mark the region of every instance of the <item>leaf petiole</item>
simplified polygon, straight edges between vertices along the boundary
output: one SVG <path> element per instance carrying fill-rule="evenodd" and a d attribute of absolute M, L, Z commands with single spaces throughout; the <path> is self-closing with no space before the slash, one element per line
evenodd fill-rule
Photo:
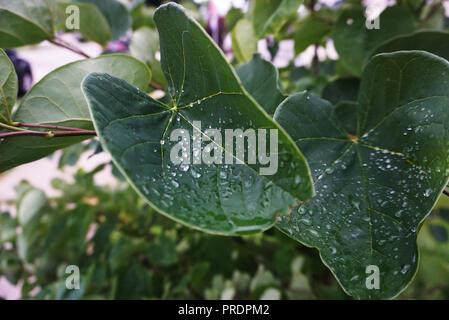
<path fill-rule="evenodd" d="M 53 129 L 57 130 L 68 131 L 84 131 L 83 129 L 71 127 L 58 126 L 54 125 L 37 124 L 27 123 L 17 122 L 16 125 L 20 127 L 37 128 Z M 25 129 L 20 129 L 23 130 L 27 130 Z"/>
<path fill-rule="evenodd" d="M 51 132 L 32 131 L 24 130 L 26 131 L 21 131 L 9 132 L 1 134 L 0 135 L 0 139 L 16 136 L 41 136 L 49 138 L 55 137 L 72 136 L 88 136 L 90 135 L 95 136 L 97 132 L 89 130 L 69 131 L 59 131 Z"/>
<path fill-rule="evenodd" d="M 21 128 L 14 126 L 13 126 L 3 123 L 0 122 L 0 127 L 6 129 L 13 131 L 26 131 L 26 129 Z"/>
<path fill-rule="evenodd" d="M 91 58 L 90 56 L 81 50 L 77 48 L 76 48 L 70 44 L 59 38 L 57 38 L 53 39 L 47 40 L 51 43 L 55 45 L 69 50 L 86 58 Z"/>

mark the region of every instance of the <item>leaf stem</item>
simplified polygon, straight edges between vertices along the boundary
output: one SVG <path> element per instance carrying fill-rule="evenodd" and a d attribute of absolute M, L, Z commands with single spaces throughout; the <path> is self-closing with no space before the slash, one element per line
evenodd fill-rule
<path fill-rule="evenodd" d="M 20 127 L 37 128 L 42 128 L 59 130 L 66 131 L 84 131 L 83 129 L 70 127 L 59 126 L 53 125 L 35 124 L 18 122 L 16 125 Z M 26 129 L 22 129 L 20 130 L 24 130 Z"/>
<path fill-rule="evenodd" d="M 150 87 L 154 89 L 164 91 L 164 88 L 161 86 L 155 83 L 151 82 L 147 85 Z"/>
<path fill-rule="evenodd" d="M 87 54 L 83 52 L 83 51 L 79 49 L 59 38 L 57 38 L 53 39 L 47 40 L 51 43 L 55 45 L 69 50 L 86 58 L 92 58 Z"/>
<path fill-rule="evenodd" d="M 3 123 L 0 122 L 0 127 L 6 129 L 13 131 L 26 131 L 26 129 L 15 127 L 17 126 L 13 126 Z"/>
<path fill-rule="evenodd" d="M 57 137 L 70 136 L 91 136 L 89 135 L 95 136 L 97 132 L 88 130 L 70 131 L 57 131 L 53 132 L 31 131 L 25 130 L 27 131 L 21 131 L 9 132 L 1 134 L 0 135 L 0 139 L 16 136 L 41 136 L 49 138 Z"/>

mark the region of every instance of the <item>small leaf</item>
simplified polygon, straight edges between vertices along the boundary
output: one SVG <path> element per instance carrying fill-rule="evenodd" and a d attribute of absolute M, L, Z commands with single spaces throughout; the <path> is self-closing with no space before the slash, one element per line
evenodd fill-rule
<path fill-rule="evenodd" d="M 244 18 L 244 14 L 241 9 L 233 7 L 228 11 L 225 18 L 226 26 L 226 30 L 229 32 L 231 32 L 234 28 L 238 21 Z"/>
<path fill-rule="evenodd" d="M 75 0 L 75 2 L 86 3 L 92 4 L 98 7 L 101 12 L 107 21 L 109 25 L 112 36 L 112 40 L 115 40 L 125 35 L 127 31 L 131 28 L 131 17 L 127 9 L 123 4 L 116 0 Z"/>
<path fill-rule="evenodd" d="M 13 120 L 17 122 L 59 125 L 84 129 L 93 129 L 86 100 L 82 94 L 80 85 L 83 79 L 88 73 L 93 71 L 106 72 L 125 79 L 142 89 L 145 90 L 151 78 L 151 74 L 146 65 L 132 57 L 121 54 L 111 54 L 92 59 L 83 60 L 68 64 L 51 72 L 36 84 L 32 88 L 21 101 L 15 114 Z M 0 160 L 0 172 L 4 171 L 22 164 L 40 159 L 58 150 L 83 141 L 87 137 L 56 137 L 51 139 L 33 136 L 19 136 L 15 137 L 9 137 L 0 142 L 0 152 L 2 156 Z"/>
<path fill-rule="evenodd" d="M 112 37 L 110 28 L 108 22 L 99 9 L 95 5 L 88 3 L 77 3 L 76 5 L 79 9 L 80 16 L 80 29 L 78 30 L 82 35 L 82 36 L 88 40 L 94 41 L 104 46 Z M 67 31 L 71 31 L 66 28 L 66 20 L 68 16 L 66 12 L 67 7 L 75 5 L 74 4 L 73 2 L 58 2 L 56 5 L 56 15 L 59 21 L 58 28 L 59 29 Z"/>
<path fill-rule="evenodd" d="M 295 42 L 295 53 L 298 54 L 302 52 L 306 49 L 311 45 L 315 44 L 319 44 L 330 32 L 332 28 L 332 24 L 328 21 L 321 18 L 318 11 L 299 21 L 295 26 L 294 40 Z"/>
<path fill-rule="evenodd" d="M 399 6 L 393 6 L 384 10 L 380 16 L 380 29 L 370 29 L 366 27 L 366 19 L 363 8 L 350 8 L 342 11 L 333 30 L 332 37 L 341 62 L 352 74 L 358 77 L 362 74 L 362 70 L 366 59 L 373 50 L 382 43 L 399 35 L 414 32 L 414 22 L 413 17 L 407 9 Z"/>
<path fill-rule="evenodd" d="M 130 51 L 131 55 L 144 62 L 149 66 L 152 72 L 152 82 L 153 82 L 163 87 L 165 87 L 167 84 L 165 77 L 162 70 L 160 61 L 156 57 L 159 50 L 159 36 L 156 30 L 153 30 L 147 27 L 143 27 L 134 32 L 134 33 L 130 43 Z"/>
<path fill-rule="evenodd" d="M 9 213 L 1 212 L 0 213 L 0 245 L 1 245 L 6 242 L 12 241 L 15 237 L 16 236 L 17 220 L 12 217 Z"/>
<path fill-rule="evenodd" d="M 279 73 L 276 67 L 271 63 L 263 59 L 259 54 L 255 54 L 252 60 L 246 64 L 238 67 L 236 71 L 241 80 L 244 87 L 265 110 L 268 114 L 273 115 L 279 104 L 286 98 L 282 92 L 282 85 L 279 78 Z"/>
<path fill-rule="evenodd" d="M 423 51 L 413 51 L 378 55 L 366 67 L 361 83 L 357 109 L 357 131 L 355 136 L 348 135 L 337 118 L 333 107 L 328 102 L 305 93 L 296 94 L 283 102 L 276 112 L 275 118 L 291 135 L 308 159 L 318 195 L 289 217 L 281 217 L 278 227 L 293 238 L 309 246 L 318 248 L 323 261 L 332 271 L 347 293 L 357 298 L 391 298 L 399 294 L 413 279 L 418 266 L 417 233 L 422 222 L 429 214 L 448 182 L 449 170 L 449 111 L 449 63 L 443 59 Z M 371 265 L 378 266 L 380 271 L 380 290 L 368 290 L 365 283 L 368 276 L 365 269 Z"/>
<path fill-rule="evenodd" d="M 146 5 L 144 4 L 146 3 L 141 3 L 137 5 L 131 10 L 132 23 L 132 27 L 134 31 L 143 27 L 147 27 L 153 29 L 155 28 L 153 17 L 155 9 L 154 7 L 150 7 Z"/>
<path fill-rule="evenodd" d="M 0 48 L 0 122 L 11 123 L 11 118 L 12 110 L 15 104 L 18 88 L 18 79 L 15 70 L 14 66 L 5 52 Z"/>
<path fill-rule="evenodd" d="M 187 17 L 180 6 L 171 3 L 160 7 L 156 12 L 155 19 L 160 34 L 162 66 L 169 83 L 169 92 L 173 100 L 167 104 L 154 100 L 126 82 L 104 74 L 91 74 L 85 80 L 83 86 L 100 140 L 103 146 L 111 155 L 115 163 L 135 189 L 157 210 L 178 221 L 195 228 L 210 232 L 231 235 L 256 232 L 269 228 L 274 224 L 276 212 L 285 213 L 290 211 L 288 206 L 310 198 L 313 194 L 307 163 L 293 142 L 284 132 L 243 89 L 233 69 L 205 31 L 192 19 Z M 220 142 L 216 136 L 208 138 L 207 128 L 216 129 L 220 134 L 227 129 L 272 129 L 279 134 L 278 169 L 273 175 L 263 175 L 260 170 L 269 166 L 248 161 L 248 152 L 235 158 L 234 138 L 232 150 L 225 148 L 225 138 Z M 190 135 L 183 141 L 202 141 L 201 149 L 204 156 L 209 151 L 217 154 L 219 159 L 208 165 L 201 160 L 201 153 L 192 154 L 190 146 L 184 154 L 191 160 L 175 164 L 169 159 L 173 147 L 181 145 L 177 138 L 170 138 L 172 133 Z M 225 154 L 232 163 L 224 164 L 222 159 Z"/>
<path fill-rule="evenodd" d="M 255 30 L 258 37 L 261 38 L 269 34 L 276 34 L 283 26 L 286 22 L 297 14 L 297 11 L 303 0 L 255 0 L 250 4 L 253 6 L 250 12 Z"/>
<path fill-rule="evenodd" d="M 21 226 L 25 227 L 31 222 L 36 219 L 41 210 L 47 202 L 46 194 L 42 191 L 37 189 L 31 189 L 25 193 L 22 197 L 19 204 L 18 209 L 18 218 Z"/>
<path fill-rule="evenodd" d="M 252 57 L 257 51 L 257 38 L 252 25 L 248 20 L 244 19 L 238 21 L 236 25 L 232 31 L 232 43 L 234 54 L 236 58 L 239 62 L 246 62 L 250 61 Z"/>
<path fill-rule="evenodd" d="M 53 16 L 54 4 L 53 0 L 35 0 L 31 1 L 27 0 L 0 0 L 0 48 L 12 48 L 30 44 L 34 44 L 54 37 L 54 25 Z"/>

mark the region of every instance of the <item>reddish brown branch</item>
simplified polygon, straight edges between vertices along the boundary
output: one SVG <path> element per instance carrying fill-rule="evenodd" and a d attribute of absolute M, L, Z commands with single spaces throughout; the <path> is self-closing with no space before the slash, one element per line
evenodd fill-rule
<path fill-rule="evenodd" d="M 24 123 L 20 122 L 16 124 L 16 125 L 20 127 L 39 128 L 52 129 L 66 131 L 84 131 L 83 129 L 77 128 L 60 126 L 52 125 L 34 124 L 28 123 Z"/>
<path fill-rule="evenodd" d="M 91 58 L 89 55 L 80 50 L 81 49 L 76 48 L 60 39 L 56 38 L 57 39 L 53 39 L 47 40 L 51 43 L 55 45 L 69 50 L 86 58 Z"/>
<path fill-rule="evenodd" d="M 21 131 L 9 132 L 0 134 L 0 139 L 5 138 L 16 136 L 40 136 L 50 138 L 54 137 L 73 136 L 92 136 L 96 135 L 96 131 L 84 130 L 80 130 L 76 131 L 58 131 L 52 132 L 30 131 Z"/>
<path fill-rule="evenodd" d="M 151 82 L 147 85 L 150 87 L 154 89 L 164 91 L 164 88 L 161 86 L 155 83 Z"/>
<path fill-rule="evenodd" d="M 443 194 L 449 197 L 449 191 L 445 190 L 443 190 Z"/>

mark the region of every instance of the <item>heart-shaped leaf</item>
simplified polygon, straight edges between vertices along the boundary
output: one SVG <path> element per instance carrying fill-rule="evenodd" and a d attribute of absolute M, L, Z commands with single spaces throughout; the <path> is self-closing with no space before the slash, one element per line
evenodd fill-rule
<path fill-rule="evenodd" d="M 4 51 L 0 48 L 0 122 L 11 123 L 11 119 L 12 109 L 14 106 L 16 100 L 18 87 L 18 81 L 14 66 Z"/>
<path fill-rule="evenodd" d="M 449 60 L 449 33 L 441 31 L 418 31 L 418 32 L 411 34 L 399 36 L 392 39 L 381 45 L 371 54 L 372 56 L 381 53 L 386 53 L 398 51 L 416 50 L 420 50 L 429 52 L 446 59 Z"/>
<path fill-rule="evenodd" d="M 145 64 L 128 55 L 118 54 L 111 54 L 92 59 L 83 60 L 68 64 L 50 73 L 36 84 L 32 88 L 21 101 L 13 118 L 14 122 L 58 125 L 83 129 L 93 129 L 87 104 L 80 87 L 83 78 L 92 71 L 107 72 L 124 79 L 144 90 L 147 86 L 151 78 L 151 73 Z M 15 137 L 9 137 L 0 142 L 0 172 L 4 171 L 24 163 L 30 162 L 46 156 L 55 151 L 86 139 L 86 137 L 55 137 L 51 139 L 33 136 L 19 136 Z"/>
<path fill-rule="evenodd" d="M 124 81 L 104 74 L 90 74 L 84 82 L 83 87 L 101 143 L 111 155 L 115 163 L 137 192 L 159 211 L 176 220 L 192 227 L 210 232 L 230 235 L 257 232 L 271 227 L 275 222 L 276 212 L 286 213 L 300 201 L 308 200 L 314 193 L 307 163 L 291 139 L 263 110 L 242 87 L 233 69 L 208 35 L 192 18 L 187 17 L 181 6 L 170 3 L 159 8 L 154 17 L 160 36 L 162 66 L 169 84 L 169 92 L 173 100 L 168 104 L 156 101 Z M 245 147 L 234 153 L 237 142 L 230 134 L 235 133 L 243 140 L 257 131 L 261 141 L 269 134 L 270 157 L 279 164 L 278 169 L 271 172 L 265 172 L 268 166 L 265 157 L 252 158 L 255 139 L 250 141 Z M 270 137 L 278 134 L 278 142 Z M 226 133 L 231 138 L 226 144 Z"/>
<path fill-rule="evenodd" d="M 10 48 L 22 46 L 28 44 L 38 43 L 44 40 L 50 39 L 54 37 L 54 20 L 53 16 L 54 0 L 35 0 L 31 1 L 27 0 L 0 0 L 0 47 L 5 48 Z"/>
<path fill-rule="evenodd" d="M 348 135 L 335 115 L 334 108 L 328 102 L 305 93 L 296 94 L 282 103 L 276 112 L 275 118 L 290 134 L 304 153 L 310 164 L 317 194 L 310 202 L 302 206 L 289 217 L 280 217 L 278 227 L 293 238 L 305 244 L 319 249 L 323 261 L 333 272 L 347 293 L 358 298 L 391 298 L 400 293 L 413 278 L 417 270 L 418 256 L 416 241 L 417 233 L 422 222 L 432 209 L 448 181 L 449 171 L 449 63 L 443 59 L 423 51 L 413 51 L 379 55 L 373 58 L 364 71 L 358 98 L 356 136 Z M 379 271 L 379 288 L 371 287 L 374 275 L 377 267 Z"/>
<path fill-rule="evenodd" d="M 255 54 L 252 60 L 246 64 L 243 65 L 236 68 L 236 72 L 241 80 L 244 87 L 263 108 L 268 114 L 273 115 L 276 109 L 282 101 L 286 98 L 282 92 L 282 86 L 277 68 L 271 63 L 263 59 L 260 54 Z"/>
<path fill-rule="evenodd" d="M 399 6 L 392 6 L 383 11 L 379 18 L 380 24 L 380 29 L 368 29 L 366 26 L 367 19 L 364 14 L 364 10 L 360 7 L 353 7 L 342 11 L 334 27 L 332 37 L 341 62 L 353 75 L 360 76 L 366 59 L 375 48 L 384 42 L 399 35 L 414 32 L 414 20 L 409 10 Z"/>

